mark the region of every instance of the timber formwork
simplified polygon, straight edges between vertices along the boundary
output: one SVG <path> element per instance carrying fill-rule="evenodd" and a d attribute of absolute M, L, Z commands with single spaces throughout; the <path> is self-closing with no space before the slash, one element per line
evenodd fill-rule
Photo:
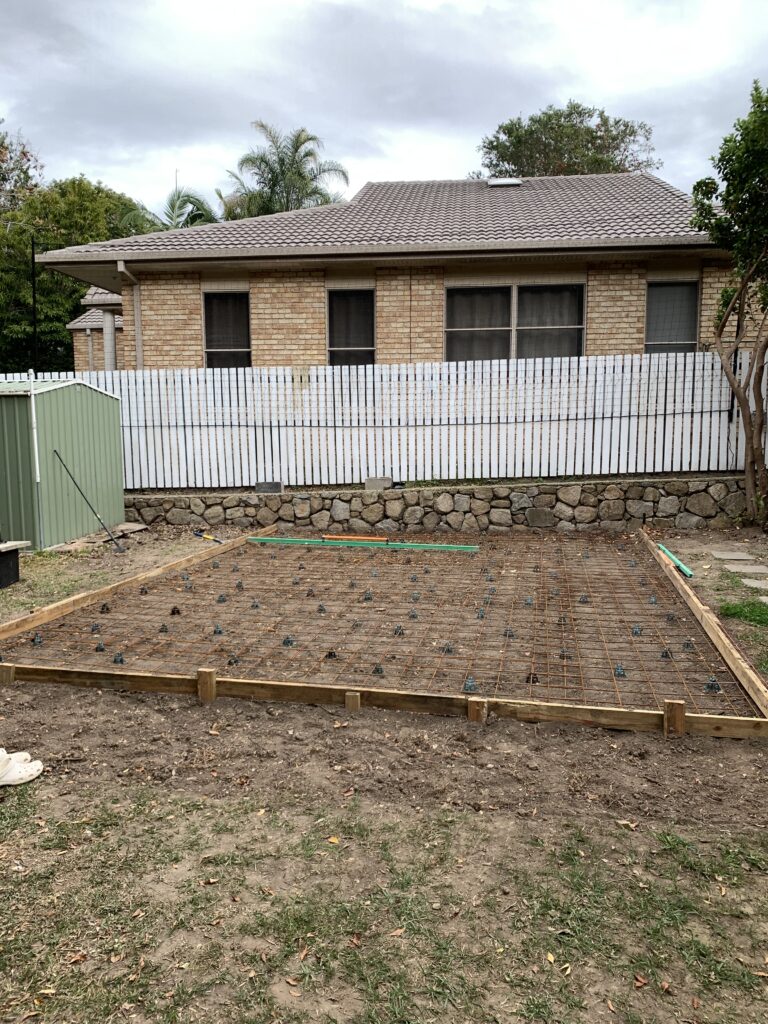
<path fill-rule="evenodd" d="M 615 542 L 591 535 L 577 538 L 543 535 L 483 542 L 479 551 L 395 550 L 389 546 L 346 548 L 234 541 L 92 594 L 81 595 L 0 628 L 0 678 L 195 694 L 206 702 L 221 696 L 379 707 L 464 715 L 483 722 L 489 712 L 529 720 L 569 721 L 623 728 L 741 736 L 768 735 L 768 691 L 723 632 L 715 616 L 701 604 L 645 534 Z"/>

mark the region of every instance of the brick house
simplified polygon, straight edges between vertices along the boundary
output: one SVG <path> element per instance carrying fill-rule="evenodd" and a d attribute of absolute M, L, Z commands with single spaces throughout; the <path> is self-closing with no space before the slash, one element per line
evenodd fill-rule
<path fill-rule="evenodd" d="M 93 285 L 85 300 L 89 311 L 72 323 L 76 369 L 345 364 L 589 355 L 694 349 L 709 339 L 719 293 L 728 276 L 728 256 L 690 226 L 690 197 L 653 175 L 633 173 L 515 179 L 369 183 L 349 202 L 276 215 L 168 231 L 68 248 L 39 256 L 41 263 Z"/>

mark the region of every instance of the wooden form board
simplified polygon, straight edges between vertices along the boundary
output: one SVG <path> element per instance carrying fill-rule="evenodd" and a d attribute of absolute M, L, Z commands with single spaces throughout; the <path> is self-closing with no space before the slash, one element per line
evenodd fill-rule
<path fill-rule="evenodd" d="M 452 716 L 463 716 L 474 722 L 483 723 L 491 711 L 501 718 L 511 718 L 525 722 L 550 722 L 642 732 L 662 732 L 666 735 L 694 734 L 739 738 L 768 738 L 768 719 L 694 714 L 686 714 L 684 708 L 672 707 L 655 711 L 472 697 L 461 695 L 369 688 L 350 690 L 346 687 L 304 683 L 217 677 L 210 669 L 200 669 L 197 674 L 179 675 L 72 669 L 42 666 L 4 664 L 0 665 L 0 684 L 29 683 L 62 684 L 83 688 L 165 693 L 191 696 L 198 695 L 203 703 L 208 703 L 220 696 L 252 700 L 341 706 L 348 710 L 375 708 Z M 684 702 L 666 702 L 675 706 Z"/>
<path fill-rule="evenodd" d="M 92 591 L 78 593 L 60 601 L 36 610 L 0 625 L 0 640 L 4 640 L 59 618 L 79 609 L 102 601 L 124 588 L 140 585 L 150 580 L 172 571 L 176 571 L 190 567 L 245 545 L 248 538 L 243 536 L 211 546 L 155 568 Z M 256 536 L 269 536 L 276 531 L 275 525 L 257 531 Z"/>
<path fill-rule="evenodd" d="M 645 531 L 641 530 L 640 535 L 643 542 L 714 644 L 721 656 L 743 688 L 761 712 L 768 717 L 768 689 L 758 674 L 749 664 L 726 633 L 717 616 L 708 606 L 704 605 L 675 567 L 673 562 L 663 553 Z"/>

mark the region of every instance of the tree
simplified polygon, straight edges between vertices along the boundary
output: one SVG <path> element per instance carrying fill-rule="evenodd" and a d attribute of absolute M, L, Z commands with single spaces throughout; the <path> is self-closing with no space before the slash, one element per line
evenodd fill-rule
<path fill-rule="evenodd" d="M 40 185 L 42 166 L 30 147 L 18 133 L 14 135 L 7 131 L 2 130 L 3 119 L 0 119 L 0 213 L 18 208 L 32 191 Z"/>
<path fill-rule="evenodd" d="M 601 108 L 587 106 L 571 99 L 563 109 L 552 105 L 524 120 L 518 117 L 502 123 L 492 136 L 484 138 L 480 147 L 483 168 L 492 176 L 540 176 L 622 172 L 657 169 L 662 164 L 653 158 L 652 129 L 648 124 L 610 116 Z"/>
<path fill-rule="evenodd" d="M 340 197 L 329 190 L 328 183 L 336 179 L 348 185 L 348 173 L 340 163 L 319 158 L 323 145 L 319 138 L 304 128 L 298 128 L 286 134 L 259 119 L 252 124 L 266 140 L 266 146 L 251 150 L 240 158 L 237 172 L 228 172 L 234 187 L 229 194 L 217 193 L 222 204 L 223 220 L 239 219 L 317 206 L 337 201 Z"/>
<path fill-rule="evenodd" d="M 0 372 L 19 372 L 32 367 L 40 371 L 67 370 L 72 368 L 71 338 L 65 324 L 83 311 L 80 303 L 87 286 L 59 273 L 37 268 L 37 360 L 34 356 L 32 303 L 31 245 L 33 236 L 38 252 L 115 237 L 122 219 L 137 204 L 128 197 L 81 176 L 37 186 L 17 208 L 0 213 Z"/>
<path fill-rule="evenodd" d="M 768 347 L 768 92 L 755 80 L 751 94 L 751 108 L 746 117 L 736 121 L 733 132 L 723 139 L 718 155 L 711 160 L 719 178 L 702 178 L 693 187 L 694 211 L 693 226 L 707 233 L 717 246 L 730 252 L 734 266 L 732 282 L 723 289 L 713 328 L 712 345 L 718 354 L 741 415 L 745 434 L 745 488 L 749 518 L 765 524 L 767 516 L 768 476 L 766 470 L 764 385 Z M 745 373 L 739 377 L 736 371 L 736 359 L 741 349 L 747 356 Z"/>
<path fill-rule="evenodd" d="M 211 205 L 199 194 L 189 189 L 177 186 L 168 195 L 161 214 L 156 214 L 140 203 L 127 213 L 119 226 L 121 234 L 138 234 L 175 229 L 216 222 L 217 217 Z"/>

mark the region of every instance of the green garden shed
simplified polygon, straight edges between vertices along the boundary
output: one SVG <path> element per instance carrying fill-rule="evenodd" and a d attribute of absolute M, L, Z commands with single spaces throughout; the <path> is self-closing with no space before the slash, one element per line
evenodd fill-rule
<path fill-rule="evenodd" d="M 88 505 L 89 501 L 108 527 L 112 528 L 124 520 L 122 443 L 119 399 L 78 379 L 0 382 L 0 541 L 28 541 L 37 550 L 73 540 L 102 529 Z M 66 470 L 78 484 L 88 501 L 80 494 Z"/>

